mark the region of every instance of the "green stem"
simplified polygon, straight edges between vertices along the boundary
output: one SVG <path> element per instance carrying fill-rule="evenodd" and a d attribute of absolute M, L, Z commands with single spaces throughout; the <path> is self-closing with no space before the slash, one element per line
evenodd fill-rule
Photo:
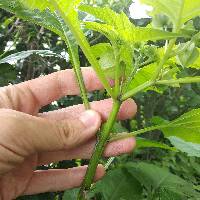
<path fill-rule="evenodd" d="M 115 122 L 121 103 L 118 101 L 114 101 L 113 107 L 107 122 L 103 125 L 101 130 L 100 133 L 99 139 L 96 145 L 95 151 L 94 152 L 89 163 L 89 165 L 86 173 L 85 178 L 83 182 L 77 199 L 80 200 L 85 200 L 85 192 L 87 192 L 90 188 L 94 178 L 96 171 L 96 169 L 100 159 L 102 156 L 105 146 L 106 145 L 110 135 L 111 130 Z"/>
<path fill-rule="evenodd" d="M 129 91 L 123 95 L 122 94 L 121 101 L 124 101 L 133 96 L 139 92 L 153 85 L 154 85 L 154 81 L 148 81 L 143 84 L 137 87 L 132 90 Z"/>
<path fill-rule="evenodd" d="M 62 27 L 64 33 L 64 37 L 63 39 L 65 42 L 68 48 L 69 53 L 74 70 L 76 78 L 77 81 L 80 89 L 80 91 L 84 106 L 86 110 L 90 109 L 90 104 L 88 99 L 87 92 L 83 77 L 81 70 L 79 57 L 78 50 L 78 46 L 76 44 L 72 44 L 72 42 L 68 37 L 67 31 L 68 31 L 65 24 L 62 19 L 58 16 L 57 16 L 60 23 Z"/>
<path fill-rule="evenodd" d="M 74 70 L 76 77 L 77 81 L 78 79 L 78 84 L 80 89 L 81 95 L 85 109 L 88 110 L 90 109 L 90 104 L 88 99 L 87 92 L 84 81 L 81 70 L 80 65 L 79 66 L 77 62 L 76 65 L 74 62 L 73 67 L 74 65 Z"/>
<path fill-rule="evenodd" d="M 158 78 L 163 67 L 167 60 L 169 59 L 170 55 L 171 52 L 175 44 L 176 40 L 177 39 L 174 39 L 170 41 L 168 46 L 166 52 L 163 57 L 159 64 L 154 76 L 152 77 L 152 81 L 153 81 L 155 82 Z"/>
<path fill-rule="evenodd" d="M 4 53 L 0 55 L 0 59 L 4 57 L 10 50 L 14 45 L 16 45 L 17 42 L 19 38 L 20 32 L 22 30 L 18 30 L 15 36 L 14 42 L 13 43 Z"/>
<path fill-rule="evenodd" d="M 134 137 L 141 134 L 151 131 L 158 130 L 165 128 L 169 126 L 169 124 L 165 124 L 167 125 L 161 125 L 149 127 L 142 129 L 132 132 L 128 133 L 121 133 L 116 135 L 109 140 L 110 142 L 123 139 Z"/>
<path fill-rule="evenodd" d="M 119 50 L 117 46 L 114 47 L 115 59 L 115 96 L 118 96 L 120 93 L 120 66 L 121 68 L 120 63 L 120 54 Z"/>
<path fill-rule="evenodd" d="M 195 83 L 199 83 L 200 81 L 200 76 L 195 76 L 197 77 L 186 77 L 175 80 L 171 79 L 173 80 L 161 80 L 156 82 L 156 84 L 161 85 L 166 85 L 181 84 L 186 84 Z"/>

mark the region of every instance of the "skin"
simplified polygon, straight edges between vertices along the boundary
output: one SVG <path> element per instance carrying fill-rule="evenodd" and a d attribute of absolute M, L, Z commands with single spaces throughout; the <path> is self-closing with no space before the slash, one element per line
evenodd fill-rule
<path fill-rule="evenodd" d="M 91 155 L 96 142 L 95 135 L 101 124 L 107 119 L 112 107 L 112 100 L 110 99 L 91 103 L 92 110 L 86 112 L 83 105 L 79 105 L 47 113 L 39 113 L 39 110 L 44 106 L 66 95 L 78 95 L 79 91 L 74 74 L 72 70 L 66 70 L 16 85 L 0 88 L 0 185 L 0 200 L 7 200 L 14 199 L 19 196 L 46 192 L 63 191 L 63 190 L 80 186 L 86 171 L 87 166 L 83 166 L 69 169 L 50 170 L 38 171 L 35 167 L 60 161 L 79 158 L 88 159 Z M 107 145 L 104 156 L 114 156 L 132 151 L 135 145 L 135 140 L 132 138 L 113 142 Z M 82 69 L 85 83 L 88 91 L 101 90 L 102 86 L 91 67 Z M 134 101 L 130 99 L 123 103 L 118 116 L 119 121 L 131 118 L 135 115 L 137 107 Z M 102 165 L 98 165 L 95 180 L 102 178 L 105 174 L 105 170 Z"/>

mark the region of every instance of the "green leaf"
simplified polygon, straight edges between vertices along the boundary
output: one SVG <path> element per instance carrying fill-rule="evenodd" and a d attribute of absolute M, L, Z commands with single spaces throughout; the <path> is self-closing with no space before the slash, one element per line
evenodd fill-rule
<path fill-rule="evenodd" d="M 169 39 L 178 37 L 181 35 L 177 34 L 150 28 L 135 27 L 129 20 L 129 18 L 122 12 L 120 15 L 109 8 L 92 7 L 90 6 L 82 5 L 78 8 L 83 11 L 93 15 L 104 22 L 103 23 L 91 22 L 85 22 L 87 28 L 92 30 L 97 31 L 103 34 L 109 39 L 112 41 L 116 42 L 116 40 L 121 40 L 124 42 L 129 43 L 145 41 L 152 40 L 152 41 L 156 40 Z"/>
<path fill-rule="evenodd" d="M 115 63 L 116 65 L 115 57 L 112 46 L 108 43 L 99 43 L 99 44 L 92 46 L 91 49 L 96 58 L 97 59 L 98 59 L 100 65 L 106 75 L 107 78 L 114 79 L 115 77 Z M 125 51 L 121 54 L 121 61 L 126 60 L 126 62 L 128 62 L 128 58 L 126 57 L 125 56 L 126 51 Z M 124 66 L 122 65 L 120 65 L 120 68 L 119 79 L 122 75 L 124 70 Z"/>
<path fill-rule="evenodd" d="M 132 25 L 131 27 L 127 27 L 119 30 L 114 28 L 113 26 L 106 24 L 102 24 L 95 22 L 85 22 L 86 28 L 99 32 L 105 35 L 109 40 L 113 41 L 117 41 L 121 42 L 130 43 L 146 41 L 151 41 L 162 40 L 171 39 L 182 36 L 182 35 L 174 33 L 163 31 L 156 29 L 139 27 L 135 27 Z"/>
<path fill-rule="evenodd" d="M 17 74 L 16 69 L 12 66 L 8 64 L 0 64 L 0 75 L 1 73 L 0 80 L 0 86 L 4 86 L 9 84 L 10 83 L 11 83 L 16 80 L 17 76 Z"/>
<path fill-rule="evenodd" d="M 64 58 L 62 56 L 53 52 L 49 50 L 30 50 L 28 51 L 24 51 L 13 54 L 6 57 L 0 60 L 0 64 L 4 63 L 8 63 L 11 64 L 16 63 L 16 62 L 24 59 L 34 54 L 47 57 L 52 57 L 52 56 L 60 58 Z"/>
<path fill-rule="evenodd" d="M 192 43 L 192 44 L 188 46 L 189 47 L 185 49 L 182 53 L 177 56 L 177 59 L 179 63 L 180 63 L 182 67 L 188 67 L 193 66 L 193 65 L 197 59 L 198 59 L 200 54 L 199 55 L 199 51 L 198 49 L 195 45 L 195 43 Z M 181 46 L 180 47 L 181 49 Z"/>
<path fill-rule="evenodd" d="M 166 197 L 166 194 L 171 197 L 175 196 L 180 198 L 177 199 L 182 199 L 188 197 L 198 197 L 198 195 L 193 188 L 193 185 L 187 182 L 183 179 L 171 173 L 166 169 L 155 165 L 142 162 L 138 163 L 129 163 L 125 165 L 125 167 L 131 175 L 141 183 L 145 187 L 148 192 L 148 193 L 152 193 L 153 190 L 155 195 L 156 193 L 160 199 L 164 199 L 161 197 Z M 174 198 L 169 198 L 172 199 Z"/>
<path fill-rule="evenodd" d="M 135 178 L 131 177 L 129 173 L 127 173 L 127 171 L 123 169 L 116 169 L 107 173 L 107 174 L 102 180 L 98 182 L 95 186 L 94 192 L 97 193 L 101 193 L 102 195 L 104 200 L 124 200 L 122 199 L 129 200 L 137 199 L 140 200 L 141 198 L 142 192 L 142 188 L 140 184 Z"/>
<path fill-rule="evenodd" d="M 188 156 L 191 156 L 200 157 L 200 144 L 196 144 L 191 142 L 186 142 L 183 140 L 179 138 L 175 137 L 170 137 L 167 139 L 169 139 L 173 146 L 174 146 L 179 150 L 182 152 L 187 153 Z"/>
<path fill-rule="evenodd" d="M 62 200 L 72 200 L 76 199 L 79 191 L 79 189 L 75 188 L 77 189 L 74 189 L 66 190 L 64 193 Z"/>
<path fill-rule="evenodd" d="M 166 125 L 162 125 L 166 127 L 162 128 L 157 128 L 161 130 L 162 130 L 165 136 L 168 137 L 175 136 L 180 138 L 184 140 L 184 141 L 191 142 L 198 144 L 200 144 L 200 109 L 195 109 L 191 111 L 182 115 L 182 116 Z"/>
<path fill-rule="evenodd" d="M 176 151 L 176 149 L 165 144 L 151 140 L 150 140 L 143 138 L 137 137 L 137 148 L 159 148 L 167 150 Z"/>
<path fill-rule="evenodd" d="M 98 43 L 100 44 L 93 45 L 91 48 L 91 49 L 93 53 L 97 59 L 101 58 L 104 53 L 108 51 L 111 51 L 112 49 L 112 47 L 110 43 Z"/>
<path fill-rule="evenodd" d="M 128 86 L 129 87 L 124 87 L 123 93 L 125 93 L 149 81 L 155 73 L 157 68 L 157 63 L 153 63 L 138 70 L 134 77 Z M 147 89 L 148 90 L 152 90 L 153 88 L 153 90 L 157 89 L 155 87 L 152 87 Z"/>
<path fill-rule="evenodd" d="M 28 9 L 35 10 L 33 9 L 44 10 L 51 7 L 50 1 L 48 0 L 42 0 L 44 1 L 36 0 L 20 0 L 18 1 L 22 4 Z"/>
<path fill-rule="evenodd" d="M 14 0 L 8 1 L 0 0 L 0 8 L 4 9 L 14 14 L 18 17 L 25 20 L 36 24 L 44 27 L 52 31 L 57 34 L 61 37 L 63 37 L 63 33 L 62 28 L 57 18 L 56 14 L 55 14 L 49 11 L 51 10 L 46 9 L 45 11 L 33 10 L 30 9 L 26 7 L 18 0 Z"/>
<path fill-rule="evenodd" d="M 141 2 L 152 6 L 153 7 L 153 11 L 151 13 L 152 16 L 154 16 L 158 14 L 163 14 L 169 17 L 170 20 L 173 24 L 175 29 L 180 29 L 184 23 L 197 16 L 199 16 L 200 10 L 200 0 L 190 1 L 192 0 L 171 0 L 169 4 L 169 1 L 167 0 L 141 0 Z"/>
<path fill-rule="evenodd" d="M 86 12 L 92 15 L 106 23 L 108 25 L 110 25 L 117 29 L 122 29 L 122 30 L 128 27 L 132 26 L 134 25 L 130 22 L 128 17 L 122 12 L 119 14 L 115 12 L 111 9 L 107 7 L 105 8 L 100 7 L 96 7 L 85 5 L 80 5 L 79 8 L 79 10 Z"/>

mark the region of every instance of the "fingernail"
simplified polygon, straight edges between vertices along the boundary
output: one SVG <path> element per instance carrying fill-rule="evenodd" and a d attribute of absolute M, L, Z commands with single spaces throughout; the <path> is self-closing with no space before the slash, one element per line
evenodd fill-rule
<path fill-rule="evenodd" d="M 80 118 L 79 116 L 80 121 L 84 124 L 87 129 L 98 130 L 98 129 L 100 125 L 100 117 L 95 111 L 89 110 L 81 114 Z"/>

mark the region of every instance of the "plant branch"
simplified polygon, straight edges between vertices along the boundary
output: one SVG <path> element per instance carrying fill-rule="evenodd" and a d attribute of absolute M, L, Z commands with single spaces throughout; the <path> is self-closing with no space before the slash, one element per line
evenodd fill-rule
<path fill-rule="evenodd" d="M 158 130 L 164 128 L 166 128 L 169 124 L 166 125 L 166 124 L 162 125 L 161 125 L 149 127 L 142 129 L 129 133 L 122 133 L 115 135 L 112 137 L 111 138 L 109 141 L 111 142 L 114 141 L 128 138 L 137 136 L 138 135 L 151 131 Z"/>
<path fill-rule="evenodd" d="M 152 77 L 152 81 L 153 81 L 155 82 L 158 78 L 163 67 L 167 60 L 169 59 L 171 51 L 172 51 L 174 44 L 175 46 L 176 39 L 174 39 L 170 41 L 168 46 L 166 52 L 160 62 L 154 76 Z"/>
<path fill-rule="evenodd" d="M 73 66 L 76 78 L 77 81 L 80 89 L 80 91 L 84 106 L 86 110 L 90 109 L 90 104 L 88 99 L 87 92 L 83 77 L 81 70 L 79 56 L 78 51 L 78 47 L 77 45 L 72 43 L 72 42 L 69 38 L 68 33 L 67 35 L 68 30 L 63 20 L 58 16 L 57 16 L 60 23 L 62 27 L 64 34 L 65 37 L 63 39 L 65 42 L 68 48 L 69 53 L 71 60 L 71 62 Z"/>
<path fill-rule="evenodd" d="M 89 165 L 81 188 L 77 199 L 80 200 L 85 200 L 85 193 L 90 189 L 92 182 L 93 184 L 93 179 L 96 172 L 96 169 L 100 159 L 102 156 L 105 146 L 106 145 L 110 135 L 111 130 L 116 120 L 117 114 L 118 114 L 121 103 L 119 101 L 115 101 L 113 105 L 113 107 L 107 122 L 103 125 L 99 135 L 98 141 L 94 152 L 89 163 Z"/>
<path fill-rule="evenodd" d="M 178 79 L 164 80 L 157 81 L 156 84 L 161 85 L 167 85 L 180 84 L 184 84 L 195 83 L 199 83 L 200 81 L 200 76 L 195 76 L 197 77 L 186 77 Z"/>
<path fill-rule="evenodd" d="M 120 53 L 118 48 L 115 44 L 114 46 L 115 60 L 115 88 L 114 86 L 115 90 L 115 96 L 118 96 L 120 93 L 120 66 L 121 68 L 120 63 Z"/>
<path fill-rule="evenodd" d="M 123 95 L 122 94 L 121 101 L 124 101 L 133 96 L 139 92 L 146 89 L 147 88 L 154 85 L 156 83 L 153 81 L 148 81 L 143 84 L 137 87 L 132 90 L 129 91 Z"/>

